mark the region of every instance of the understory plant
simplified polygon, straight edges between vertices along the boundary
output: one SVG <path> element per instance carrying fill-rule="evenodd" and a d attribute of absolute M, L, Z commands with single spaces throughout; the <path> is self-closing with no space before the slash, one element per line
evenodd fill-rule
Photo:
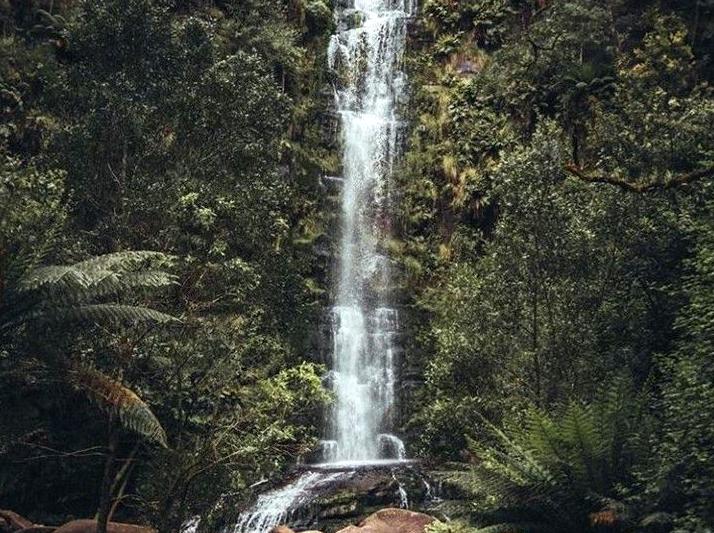
<path fill-rule="evenodd" d="M 606 389 L 597 400 L 590 403 L 572 402 L 555 415 L 534 407 L 501 429 L 484 420 L 488 437 L 470 440 L 470 449 L 475 464 L 468 483 L 474 491 L 485 495 L 486 502 L 480 510 L 484 522 L 492 522 L 483 532 L 512 531 L 546 531 L 554 532 L 593 531 L 603 527 L 620 527 L 629 521 L 627 509 L 621 501 L 621 487 L 629 481 L 633 464 L 645 454 L 644 441 L 648 420 L 644 410 L 643 396 L 634 394 L 626 381 L 617 380 Z"/>

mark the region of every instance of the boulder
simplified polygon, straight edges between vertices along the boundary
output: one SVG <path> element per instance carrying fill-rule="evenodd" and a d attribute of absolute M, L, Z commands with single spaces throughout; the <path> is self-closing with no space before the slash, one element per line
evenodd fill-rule
<path fill-rule="evenodd" d="M 387 508 L 378 511 L 368 517 L 356 526 L 350 526 L 339 531 L 338 533 L 423 533 L 426 527 L 435 520 L 432 516 L 403 509 L 391 508 Z"/>
<path fill-rule="evenodd" d="M 58 528 L 55 526 L 34 525 L 31 527 L 16 531 L 16 533 L 52 533 Z"/>
<path fill-rule="evenodd" d="M 280 525 L 275 527 L 269 532 L 272 533 L 296 533 L 292 529 L 284 525 Z"/>
<path fill-rule="evenodd" d="M 280 525 L 273 528 L 270 533 L 296 533 L 292 529 L 284 525 Z M 302 532 L 304 533 L 322 533 L 322 532 L 315 530 L 311 530 L 307 531 Z"/>
<path fill-rule="evenodd" d="M 2 522 L 3 529 L 11 531 L 15 531 L 33 527 L 34 524 L 20 515 L 10 510 L 0 510 L 0 519 Z"/>
<path fill-rule="evenodd" d="M 55 533 L 96 533 L 97 525 L 97 521 L 92 519 L 81 519 L 71 521 L 55 529 Z M 107 528 L 107 533 L 156 533 L 155 529 L 148 527 L 125 523 L 113 522 L 109 522 Z"/>

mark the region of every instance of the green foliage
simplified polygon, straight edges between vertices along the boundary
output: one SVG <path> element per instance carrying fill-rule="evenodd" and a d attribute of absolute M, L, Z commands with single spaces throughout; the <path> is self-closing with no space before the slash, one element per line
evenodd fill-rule
<path fill-rule="evenodd" d="M 35 321 L 65 323 L 75 321 L 91 324 L 169 323 L 177 321 L 172 316 L 146 307 L 114 303 L 100 300 L 142 289 L 164 287 L 175 283 L 175 277 L 162 270 L 140 270 L 141 266 L 149 261 L 166 263 L 169 258 L 162 254 L 153 252 L 123 252 L 96 257 L 73 265 L 36 267 L 21 276 L 15 285 L 6 285 L 0 310 L 0 333 Z"/>
<path fill-rule="evenodd" d="M 489 240 L 476 238 L 463 231 L 452 236 L 452 254 L 460 259 L 444 266 L 439 283 L 424 291 L 419 304 L 432 315 L 428 339 L 434 354 L 426 365 L 426 396 L 440 398 L 442 409 L 427 402 L 415 421 L 427 437 L 431 426 L 439 427 L 445 411 L 461 435 L 468 433 L 469 417 L 459 417 L 463 405 L 470 405 L 493 420 L 529 400 L 544 407 L 569 397 L 593 398 L 602 378 L 623 367 L 635 372 L 649 364 L 646 354 L 658 345 L 657 331 L 670 320 L 666 314 L 652 316 L 652 297 L 665 312 L 665 294 L 647 288 L 653 281 L 670 274 L 660 259 L 677 252 L 677 244 L 671 240 L 672 219 L 651 200 L 619 196 L 613 191 L 600 193 L 566 179 L 562 169 L 564 150 L 555 125 L 544 123 L 530 145 L 514 149 L 493 172 L 497 185 L 493 189 L 502 208 Z M 453 446 L 450 453 L 453 458 L 459 449 Z"/>
<path fill-rule="evenodd" d="M 535 454 L 537 445 L 521 442 L 501 459 L 505 475 L 530 488 L 516 494 L 515 504 L 528 503 L 529 489 L 542 486 L 539 516 L 526 516 L 505 496 L 494 504 L 485 523 L 512 522 L 512 531 L 536 520 L 569 531 L 611 527 L 635 527 L 647 513 L 671 516 L 682 530 L 706 530 L 711 520 L 701 498 L 711 491 L 709 470 L 684 467 L 708 461 L 710 442 L 697 428 L 710 425 L 710 411 L 683 390 L 707 398 L 702 386 L 709 377 L 701 361 L 680 346 L 696 329 L 692 323 L 683 324 L 694 254 L 698 255 L 707 224 L 702 206 L 710 204 L 712 156 L 711 32 L 714 13 L 710 2 L 650 3 L 587 0 L 462 2 L 426 1 L 408 62 L 414 95 L 407 111 L 414 125 L 399 179 L 400 193 L 398 246 L 388 248 L 404 272 L 401 281 L 413 313 L 408 332 L 407 365 L 423 374 L 424 386 L 409 398 L 413 414 L 406 426 L 422 455 L 468 460 L 467 435 L 489 448 L 488 435 L 473 430 L 474 420 L 483 417 L 512 441 L 518 432 L 508 421 L 532 420 L 532 406 L 555 428 L 571 435 L 557 441 L 569 469 Z M 637 391 L 650 391 L 647 434 L 653 454 L 638 444 L 618 466 L 603 463 L 608 436 L 592 431 L 602 383 L 614 383 L 624 375 Z M 619 504 L 604 505 L 593 493 L 627 501 L 628 523 Z M 494 491 L 485 485 L 471 496 L 476 506 Z M 578 448 L 573 440 L 579 434 L 590 449 Z M 529 438 L 551 441 L 530 427 Z M 693 415 L 674 410 L 697 404 Z M 696 316 L 709 316 L 702 301 Z M 498 514 L 498 506 L 510 506 L 505 516 Z"/>
<path fill-rule="evenodd" d="M 230 515 L 236 511 L 230 504 L 246 494 L 249 485 L 273 474 L 294 463 L 297 457 L 309 451 L 315 443 L 316 425 L 327 398 L 320 381 L 321 368 L 310 364 L 303 364 L 257 380 L 247 378 L 241 368 L 249 349 L 231 339 L 223 339 L 217 351 L 219 337 L 212 336 L 191 347 L 193 358 L 190 370 L 184 363 L 184 351 L 189 349 L 185 339 L 163 367 L 164 378 L 156 386 L 161 388 L 162 411 L 170 422 L 166 425 L 181 436 L 174 449 L 159 451 L 138 479 L 138 493 L 149 502 L 144 511 L 151 520 L 163 529 L 175 530 L 188 518 L 199 512 L 208 522 L 216 518 L 225 519 L 225 514 L 214 518 L 217 485 L 223 494 L 232 493 L 228 501 L 223 502 L 222 512 Z"/>
<path fill-rule="evenodd" d="M 55 523 L 71 516 L 92 516 L 98 508 L 93 496 L 102 476 L 107 417 L 130 430 L 116 432 L 116 455 L 136 457 L 134 465 L 113 490 L 119 520 L 152 519 L 159 526 L 177 528 L 190 513 L 210 508 L 231 487 L 241 496 L 250 484 L 284 467 L 311 448 L 325 395 L 318 378 L 319 369 L 303 362 L 314 350 L 311 336 L 325 298 L 324 282 L 327 265 L 316 260 L 311 239 L 324 233 L 325 219 L 317 176 L 336 166 L 335 148 L 321 113 L 333 96 L 324 90 L 326 40 L 333 26 L 330 3 L 274 0 L 211 2 L 147 0 L 79 2 L 59 1 L 0 4 L 2 39 L 0 50 L 0 310 L 3 329 L 0 341 L 0 402 L 20 417 L 1 416 L 0 499 L 21 512 L 35 511 L 38 522 Z M 164 445 L 170 448 L 137 446 L 137 435 Z"/>
<path fill-rule="evenodd" d="M 328 35 L 335 29 L 330 3 L 322 0 L 150 0 L 56 1 L 0 2 L 0 475 L 0 500 L 47 523 L 93 514 L 98 505 L 86 490 L 102 477 L 107 417 L 129 430 L 113 433 L 113 451 L 136 462 L 113 492 L 120 520 L 148 520 L 167 532 L 198 512 L 209 518 L 222 493 L 244 500 L 252 483 L 276 474 L 313 448 L 326 395 L 320 384 L 322 368 L 310 363 L 318 320 L 326 302 L 327 244 L 334 211 L 317 178 L 340 173 L 325 60 Z M 401 401 L 410 443 L 424 456 L 472 463 L 469 488 L 481 531 L 582 531 L 613 526 L 632 529 L 665 514 L 682 532 L 711 529 L 712 460 L 712 271 L 711 176 L 713 137 L 714 5 L 711 1 L 555 0 L 427 0 L 409 34 L 410 101 L 402 111 L 412 125 L 403 165 L 395 175 L 399 204 L 392 238 L 386 243 L 405 303 L 403 370 L 425 382 Z M 431 530 L 467 532 L 469 525 L 436 523 Z"/>
<path fill-rule="evenodd" d="M 4 284 L 16 282 L 19 277 L 45 260 L 51 249 L 52 241 L 65 219 L 66 214 L 63 201 L 65 174 L 59 171 L 44 172 L 34 167 L 23 166 L 20 161 L 7 157 L 0 165 L 0 203 L 3 207 L 0 217 L 0 277 Z"/>
<path fill-rule="evenodd" d="M 686 261 L 687 271 L 681 287 L 687 301 L 678 314 L 675 325 L 679 338 L 672 352 L 658 355 L 657 367 L 662 376 L 661 395 L 657 407 L 662 426 L 652 439 L 654 455 L 650 464 L 642 472 L 644 494 L 635 499 L 642 505 L 678 515 L 677 525 L 680 529 L 693 531 L 704 530 L 714 523 L 711 507 L 711 492 L 714 487 L 714 443 L 711 432 L 714 416 L 711 407 L 713 399 L 712 384 L 714 377 L 712 372 L 711 355 L 714 348 L 714 318 L 712 314 L 714 290 L 714 228 L 711 215 L 711 201 L 702 206 L 702 216 L 688 222 L 687 226 L 694 243 L 694 254 Z"/>
<path fill-rule="evenodd" d="M 477 530 L 461 522 L 449 522 L 433 521 L 425 530 L 426 533 L 473 533 Z"/>
<path fill-rule="evenodd" d="M 123 252 L 96 257 L 68 266 L 43 266 L 29 270 L 13 284 L 4 286 L 0 308 L 0 331 L 9 344 L 13 336 L 40 325 L 66 328 L 74 322 L 79 322 L 91 327 L 98 324 L 119 326 L 128 325 L 176 323 L 177 319 L 172 316 L 144 306 L 96 301 L 110 297 L 135 293 L 139 289 L 154 289 L 175 283 L 175 277 L 162 270 L 141 270 L 148 263 L 160 264 L 168 262 L 169 257 L 155 252 Z M 119 418 L 125 427 L 166 446 L 166 435 L 159 422 L 149 408 L 135 393 L 118 382 L 93 369 L 71 364 L 72 354 L 57 354 L 45 349 L 45 357 L 65 371 L 69 368 L 67 380 L 77 388 L 82 390 L 101 407 Z"/>
<path fill-rule="evenodd" d="M 648 425 L 643 410 L 644 401 L 633 397 L 630 388 L 622 382 L 616 382 L 608 388 L 603 388 L 603 394 L 596 402 L 589 404 L 570 403 L 556 418 L 534 408 L 527 411 L 522 418 L 503 431 L 485 422 L 497 444 L 491 445 L 475 440 L 470 443 L 475 462 L 474 481 L 484 493 L 491 495 L 492 506 L 526 509 L 534 519 L 548 525 L 551 531 L 586 531 L 597 524 L 592 515 L 605 509 L 616 510 L 617 485 L 626 481 L 634 459 L 642 456 L 645 429 Z"/>

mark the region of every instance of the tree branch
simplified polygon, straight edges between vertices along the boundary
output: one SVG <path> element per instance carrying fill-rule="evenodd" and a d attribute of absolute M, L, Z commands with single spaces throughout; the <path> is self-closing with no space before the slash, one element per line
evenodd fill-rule
<path fill-rule="evenodd" d="M 566 172 L 584 181 L 591 183 L 601 183 L 613 185 L 630 192 L 643 193 L 650 192 L 656 190 L 664 190 L 674 188 L 714 175 L 714 165 L 669 178 L 664 180 L 654 180 L 647 182 L 635 183 L 619 176 L 610 176 L 588 173 L 584 168 L 572 163 L 564 165 Z"/>

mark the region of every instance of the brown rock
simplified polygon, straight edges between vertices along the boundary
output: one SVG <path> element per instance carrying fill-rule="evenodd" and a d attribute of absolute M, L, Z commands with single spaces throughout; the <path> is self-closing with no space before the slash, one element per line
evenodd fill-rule
<path fill-rule="evenodd" d="M 10 529 L 10 531 L 14 531 L 29 528 L 35 525 L 34 524 L 20 515 L 12 511 L 6 510 L 0 510 L 0 519 L 2 519 L 4 523 L 3 526 Z"/>
<path fill-rule="evenodd" d="M 296 533 L 292 529 L 284 525 L 280 525 L 275 527 L 269 532 L 272 533 Z"/>
<path fill-rule="evenodd" d="M 376 512 L 365 519 L 357 526 L 350 526 L 339 531 L 338 533 L 423 533 L 426 527 L 434 521 L 434 517 L 424 514 L 397 508 L 387 508 Z"/>
<path fill-rule="evenodd" d="M 55 529 L 55 533 L 96 533 L 97 525 L 97 521 L 89 519 L 80 519 L 71 521 Z M 156 533 L 155 529 L 148 527 L 131 524 L 114 522 L 109 522 L 107 526 L 107 533 Z"/>
<path fill-rule="evenodd" d="M 34 525 L 31 527 L 16 531 L 16 533 L 52 533 L 58 528 L 55 526 Z"/>

